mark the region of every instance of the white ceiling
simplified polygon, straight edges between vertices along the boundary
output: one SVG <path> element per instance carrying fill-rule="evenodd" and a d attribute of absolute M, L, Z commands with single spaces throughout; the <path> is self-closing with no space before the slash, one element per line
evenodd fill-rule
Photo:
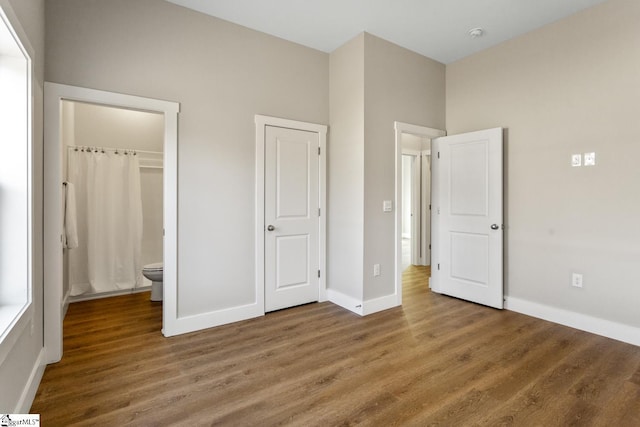
<path fill-rule="evenodd" d="M 597 4 L 606 0 L 167 0 L 173 3 L 316 49 L 326 52 L 331 52 L 361 32 L 365 31 L 431 58 L 447 64 Z M 469 29 L 480 27 L 485 31 L 484 37 L 473 39 L 468 35 Z"/>

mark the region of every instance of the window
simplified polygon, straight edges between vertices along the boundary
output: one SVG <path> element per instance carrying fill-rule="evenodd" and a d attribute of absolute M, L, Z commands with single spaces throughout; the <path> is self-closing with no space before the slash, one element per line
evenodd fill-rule
<path fill-rule="evenodd" d="M 30 320 L 29 312 L 31 300 L 32 219 L 31 164 L 32 155 L 31 126 L 32 109 L 31 102 L 31 59 L 8 17 L 14 14 L 3 1 L 0 5 L 0 95 L 0 167 L 0 345 L 0 362 L 7 349 L 8 336 L 15 335 L 16 329 Z"/>

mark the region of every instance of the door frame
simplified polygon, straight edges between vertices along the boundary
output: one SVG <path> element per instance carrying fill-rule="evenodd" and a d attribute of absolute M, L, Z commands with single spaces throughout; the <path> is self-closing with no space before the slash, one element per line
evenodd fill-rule
<path fill-rule="evenodd" d="M 422 239 L 422 230 L 421 205 L 422 187 L 421 172 L 422 168 L 421 151 L 410 149 L 402 149 L 402 155 L 411 157 L 411 192 L 410 196 L 411 202 L 411 231 L 410 235 L 411 243 L 411 264 L 422 264 L 422 258 L 420 255 L 420 243 Z M 404 186 L 403 188 L 402 199 L 403 208 L 404 210 Z"/>
<path fill-rule="evenodd" d="M 115 107 L 160 113 L 164 115 L 164 154 L 163 187 L 164 268 L 163 273 L 164 293 L 162 331 L 165 336 L 173 335 L 177 320 L 177 152 L 179 103 L 54 83 L 45 82 L 44 91 L 44 290 L 44 346 L 46 363 L 58 362 L 62 357 L 63 320 L 68 304 L 67 295 L 63 295 L 63 253 L 61 240 L 63 228 L 63 194 L 62 183 L 64 175 L 62 168 L 61 101 L 65 100 L 90 103 Z"/>
<path fill-rule="evenodd" d="M 255 115 L 256 139 L 255 212 L 255 285 L 256 305 L 265 313 L 265 225 L 265 213 L 264 209 L 265 203 L 265 126 L 272 126 L 318 133 L 320 150 L 319 161 L 319 202 L 320 212 L 318 228 L 318 249 L 320 277 L 318 281 L 319 287 L 319 302 L 327 301 L 326 270 L 326 226 L 327 222 L 326 195 L 326 152 L 327 126 L 323 125 L 261 115 Z"/>
<path fill-rule="evenodd" d="M 431 165 L 426 156 L 431 156 L 431 140 L 429 143 L 429 149 L 421 150 L 420 165 L 421 170 L 420 185 L 421 216 L 420 219 L 420 240 L 422 244 L 420 249 L 421 253 L 419 265 L 427 266 L 431 265 L 431 251 L 430 244 L 431 238 L 427 239 L 427 228 L 429 228 L 429 237 L 431 237 L 431 214 L 430 210 L 432 177 L 431 176 Z M 429 198 L 426 197 L 426 190 L 429 186 Z M 425 173 L 426 165 L 428 165 L 428 173 Z M 429 178 L 427 183 L 427 174 Z"/>
<path fill-rule="evenodd" d="M 437 129 L 395 121 L 394 123 L 395 137 L 395 203 L 396 207 L 395 220 L 395 260 L 394 264 L 395 272 L 394 278 L 395 286 L 396 305 L 402 305 L 402 189 L 402 134 L 408 134 L 418 136 L 424 138 L 432 139 L 446 135 L 446 131 Z M 433 228 L 431 233 L 434 233 Z"/>

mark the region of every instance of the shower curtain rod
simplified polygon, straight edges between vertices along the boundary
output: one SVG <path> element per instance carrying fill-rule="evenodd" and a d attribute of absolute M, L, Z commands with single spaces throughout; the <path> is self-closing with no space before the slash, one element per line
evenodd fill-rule
<path fill-rule="evenodd" d="M 129 153 L 130 152 L 145 154 L 150 154 L 163 155 L 163 152 L 151 151 L 142 150 L 125 148 L 110 148 L 106 147 L 86 146 L 82 146 L 68 145 L 66 149 L 71 150 L 79 151 L 77 150 L 98 151 L 103 151 L 116 152 L 120 151 Z"/>

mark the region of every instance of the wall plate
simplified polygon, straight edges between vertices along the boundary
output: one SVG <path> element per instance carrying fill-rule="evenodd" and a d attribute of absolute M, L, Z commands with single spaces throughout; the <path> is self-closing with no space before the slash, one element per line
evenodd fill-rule
<path fill-rule="evenodd" d="M 584 165 L 587 166 L 594 166 L 596 163 L 596 153 L 594 152 L 590 152 L 588 153 L 584 153 Z"/>
<path fill-rule="evenodd" d="M 580 154 L 573 154 L 571 158 L 571 165 L 574 167 L 580 167 L 582 164 L 582 155 Z"/>

